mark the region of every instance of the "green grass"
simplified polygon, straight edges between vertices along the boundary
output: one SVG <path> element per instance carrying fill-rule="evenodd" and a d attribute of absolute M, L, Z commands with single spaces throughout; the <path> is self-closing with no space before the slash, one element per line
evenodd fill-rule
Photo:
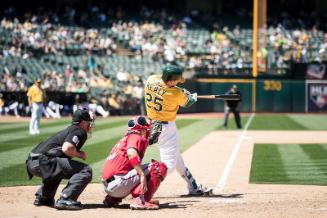
<path fill-rule="evenodd" d="M 255 144 L 254 149 L 250 177 L 250 182 L 253 183 L 286 184 L 317 185 L 327 185 L 327 144 Z"/>
<path fill-rule="evenodd" d="M 249 130 L 327 130 L 327 116 L 318 114 L 256 114 L 253 119 L 250 126 L 249 125 Z M 233 114 L 230 114 L 228 122 L 228 126 L 227 130 L 233 130 L 237 129 L 236 127 L 235 120 Z M 222 127 L 223 123 L 223 118 L 212 119 L 212 122 L 218 122 L 217 130 L 226 130 Z M 243 128 L 248 120 L 249 116 L 241 114 L 241 121 Z"/>
<path fill-rule="evenodd" d="M 33 185 L 40 184 L 40 179 L 35 177 L 31 180 L 28 180 L 25 167 L 25 161 L 28 154 L 32 149 L 36 145 L 58 131 L 70 125 L 70 119 L 64 119 L 59 121 L 57 120 L 42 124 L 41 129 L 41 134 L 36 136 L 31 136 L 27 134 L 28 124 L 24 123 L 19 124 L 1 124 L 0 129 L 0 186 Z M 82 150 L 88 154 L 88 158 L 85 162 L 89 164 L 93 168 L 94 174 L 92 182 L 100 182 L 100 177 L 102 168 L 108 153 L 111 149 L 127 130 L 127 118 L 122 118 L 118 119 L 112 119 L 100 120 L 96 122 L 96 129 L 91 138 L 86 143 Z M 181 119 L 177 121 L 178 132 L 182 140 L 180 144 L 181 150 L 185 150 L 195 143 L 209 132 L 216 128 L 217 124 L 210 122 L 210 120 L 192 119 Z M 160 158 L 157 146 L 151 146 L 148 150 L 143 162 L 147 162 L 153 158 L 159 160 Z M 195 132 L 190 137 L 190 132 Z M 4 129 L 4 125 L 9 127 Z"/>
<path fill-rule="evenodd" d="M 289 180 L 286 173 L 285 173 L 279 151 L 276 145 L 272 144 L 255 144 L 253 152 L 253 156 L 250 177 L 250 182 L 253 183 L 282 183 Z"/>
<path fill-rule="evenodd" d="M 270 115 L 262 114 L 256 114 L 249 128 L 251 130 L 327 130 L 327 115 L 313 114 L 268 114 Z"/>
<path fill-rule="evenodd" d="M 217 121 L 219 125 L 216 129 L 219 130 L 237 130 L 238 128 L 236 126 L 235 119 L 232 113 L 229 116 L 227 128 L 225 129 L 223 126 L 224 119 L 222 118 L 218 118 Z M 245 125 L 248 120 L 249 116 L 247 116 L 241 115 L 241 124 L 244 129 L 244 127 Z"/>
<path fill-rule="evenodd" d="M 249 128 L 249 129 L 254 130 L 307 130 L 306 126 L 302 125 L 286 115 L 256 115 L 253 120 Z"/>
<path fill-rule="evenodd" d="M 28 135 L 28 122 L 14 123 L 0 123 L 0 186 L 32 185 L 40 183 L 40 179 L 36 178 L 32 180 L 28 180 L 25 171 L 25 161 L 28 154 L 32 149 L 36 145 L 58 131 L 59 131 L 70 125 L 70 119 L 50 120 L 41 124 L 41 134 L 37 136 L 32 136 Z M 127 117 L 117 117 L 119 118 L 99 119 L 96 123 L 96 129 L 91 139 L 89 139 L 83 149 L 88 155 L 87 163 L 91 165 L 94 173 L 93 182 L 99 182 L 101 172 L 106 156 L 111 149 L 126 131 Z M 252 166 L 254 182 L 260 182 L 264 177 L 267 182 L 282 182 L 292 177 L 296 177 L 296 171 L 291 171 L 295 165 L 285 160 L 285 152 L 290 156 L 287 149 L 289 146 L 280 147 L 275 145 L 270 145 L 270 149 L 268 145 L 254 150 L 254 163 L 260 162 Z M 307 115 L 303 114 L 299 115 L 291 114 L 279 115 L 266 115 L 256 114 L 249 128 L 255 130 L 255 129 L 266 130 L 327 130 L 327 116 L 323 115 Z M 180 143 L 180 150 L 183 152 L 209 133 L 216 130 L 220 131 L 223 120 L 223 118 L 215 119 L 178 119 L 177 124 Z M 319 178 L 321 171 L 324 176 L 326 164 L 323 159 L 326 150 L 326 145 L 317 145 L 313 146 L 305 145 L 297 145 L 296 147 L 306 158 L 310 157 L 315 165 L 313 173 Z M 143 161 L 147 163 L 152 158 L 160 160 L 157 146 L 150 146 Z M 236 130 L 233 116 L 230 116 L 229 125 L 227 130 Z M 244 127 L 249 117 L 242 115 L 242 124 Z M 271 168 L 270 172 L 260 172 L 262 167 Z M 305 162 L 301 159 L 302 163 L 306 163 L 303 167 L 308 167 L 312 162 Z M 276 169 L 280 170 L 276 178 L 275 174 Z M 294 152 L 294 160 L 296 160 L 298 154 Z M 268 155 L 277 154 L 273 157 Z M 316 155 L 321 155 L 318 159 Z M 274 161 L 274 165 L 269 164 Z M 284 163 L 288 164 L 286 168 Z M 266 178 L 271 176 L 270 180 Z M 282 167 L 285 172 L 281 171 Z"/>

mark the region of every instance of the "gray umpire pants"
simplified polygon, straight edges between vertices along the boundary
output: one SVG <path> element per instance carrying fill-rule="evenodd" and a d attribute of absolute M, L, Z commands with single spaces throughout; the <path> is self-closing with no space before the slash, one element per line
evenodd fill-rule
<path fill-rule="evenodd" d="M 52 179 L 43 180 L 43 184 L 39 187 L 35 195 L 44 197 L 48 199 L 54 199 L 55 194 L 62 179 L 69 179 L 69 181 L 65 188 L 62 191 L 61 195 L 62 197 L 71 199 L 76 201 L 87 185 L 91 182 L 92 178 L 92 169 L 87 165 L 81 162 L 80 162 L 66 158 L 56 158 L 56 163 L 55 167 L 56 175 Z M 29 158 L 27 161 L 27 166 L 30 173 L 35 176 L 43 178 L 40 168 L 40 166 L 38 158 Z"/>
<path fill-rule="evenodd" d="M 138 185 L 140 184 L 140 177 L 136 170 L 134 169 L 125 174 L 121 175 L 114 175 L 111 179 L 110 177 L 107 181 L 103 180 L 104 189 L 105 191 L 109 196 L 122 199 L 129 195 L 133 189 L 134 188 Z M 147 164 L 142 165 L 142 168 L 145 174 L 145 176 L 148 176 L 150 172 L 151 163 Z"/>

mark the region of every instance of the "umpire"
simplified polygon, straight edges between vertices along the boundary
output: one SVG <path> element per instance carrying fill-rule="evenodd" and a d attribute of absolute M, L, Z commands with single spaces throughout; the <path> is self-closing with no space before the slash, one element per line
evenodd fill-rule
<path fill-rule="evenodd" d="M 28 156 L 26 161 L 27 171 L 30 179 L 34 176 L 41 177 L 43 183 L 37 191 L 34 203 L 35 206 L 48 206 L 63 210 L 77 210 L 82 209 L 82 204 L 77 200 L 79 196 L 90 182 L 92 178 L 92 168 L 85 164 L 71 159 L 75 157 L 85 160 L 87 157 L 86 153 L 80 150 L 87 138 L 94 128 L 94 115 L 85 109 L 79 109 L 72 115 L 72 125 L 50 137 L 36 146 Z M 69 179 L 67 186 L 63 189 L 59 199 L 58 199 L 54 205 L 54 199 L 56 191 L 62 179 Z"/>
<path fill-rule="evenodd" d="M 237 127 L 237 128 L 242 129 L 241 122 L 239 107 L 239 103 L 241 102 L 241 94 L 238 90 L 236 85 L 234 84 L 226 94 L 239 94 L 240 98 L 240 100 L 225 100 L 224 109 L 224 122 L 223 127 L 227 129 L 228 119 L 229 114 L 231 111 L 234 115 L 235 120 Z"/>

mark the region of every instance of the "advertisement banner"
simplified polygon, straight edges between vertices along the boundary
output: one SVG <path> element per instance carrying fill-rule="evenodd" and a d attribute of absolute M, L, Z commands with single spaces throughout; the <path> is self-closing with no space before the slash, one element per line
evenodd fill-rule
<path fill-rule="evenodd" d="M 306 78 L 306 79 L 313 80 L 324 80 L 322 79 L 326 78 L 326 65 L 323 63 L 312 63 L 307 65 Z"/>
<path fill-rule="evenodd" d="M 306 92 L 306 101 L 307 99 L 306 110 L 308 112 L 327 112 L 327 81 L 307 81 Z"/>

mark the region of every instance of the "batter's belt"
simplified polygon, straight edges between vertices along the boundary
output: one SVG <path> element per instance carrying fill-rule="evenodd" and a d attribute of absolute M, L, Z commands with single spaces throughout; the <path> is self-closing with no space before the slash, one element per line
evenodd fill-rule
<path fill-rule="evenodd" d="M 162 124 L 168 124 L 168 121 L 163 121 L 152 119 L 150 119 L 152 123 L 158 122 Z"/>

